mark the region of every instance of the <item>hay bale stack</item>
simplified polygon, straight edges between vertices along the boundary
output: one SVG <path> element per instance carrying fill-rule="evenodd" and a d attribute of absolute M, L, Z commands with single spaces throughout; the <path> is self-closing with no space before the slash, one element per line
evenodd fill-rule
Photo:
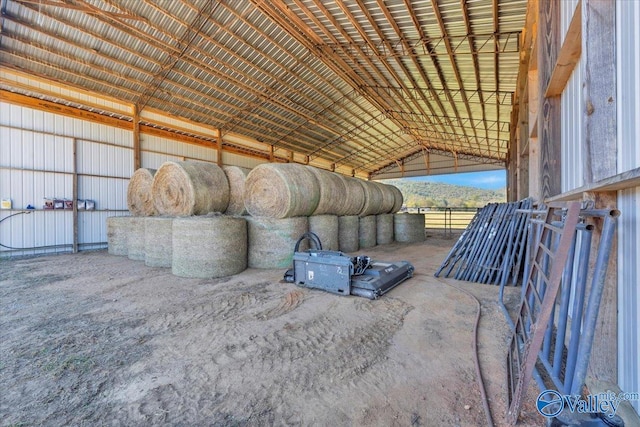
<path fill-rule="evenodd" d="M 225 213 L 228 215 L 245 215 L 246 211 L 244 203 L 244 193 L 246 177 L 248 173 L 248 170 L 237 166 L 224 166 L 222 168 L 229 182 L 230 194 L 229 202 Z"/>
<path fill-rule="evenodd" d="M 359 250 L 359 217 L 356 215 L 350 215 L 348 216 L 342 216 L 338 217 L 339 222 L 338 233 L 339 250 L 343 252 L 354 252 Z"/>
<path fill-rule="evenodd" d="M 376 246 L 376 215 L 369 215 L 367 216 L 361 216 L 359 220 L 359 245 L 360 249 L 363 249 Z"/>
<path fill-rule="evenodd" d="M 359 216 L 363 217 L 383 213 L 381 209 L 382 205 L 383 197 L 382 192 L 376 183 L 361 180 L 359 181 L 362 186 L 364 190 L 365 198 L 365 202 Z"/>
<path fill-rule="evenodd" d="M 158 213 L 162 215 L 177 216 L 204 215 L 213 212 L 225 212 L 229 202 L 229 184 L 225 174 L 220 167 L 215 164 L 197 161 L 186 161 L 182 162 L 166 162 L 159 168 L 154 177 L 152 188 L 154 204 Z"/>
<path fill-rule="evenodd" d="M 394 214 L 394 233 L 396 242 L 408 243 L 425 241 L 426 238 L 425 233 L 425 214 L 413 214 L 404 213 L 400 214 Z"/>
<path fill-rule="evenodd" d="M 365 200 L 364 190 L 362 185 L 360 184 L 360 180 L 355 178 L 335 174 L 342 180 L 344 185 L 345 185 L 346 195 L 342 209 L 340 212 L 336 212 L 337 215 L 343 216 L 349 216 L 358 215 L 362 210 Z"/>
<path fill-rule="evenodd" d="M 129 182 L 127 190 L 127 206 L 132 215 L 139 216 L 151 216 L 157 213 L 153 200 L 152 193 L 152 183 L 157 169 L 139 168 L 133 174 Z"/>
<path fill-rule="evenodd" d="M 130 227 L 127 242 L 128 249 L 127 254 L 130 260 L 145 261 L 145 221 L 146 217 L 130 217 Z"/>
<path fill-rule="evenodd" d="M 320 195 L 318 205 L 312 215 L 339 214 L 345 210 L 346 188 L 344 182 L 339 175 L 332 172 L 316 168 L 311 166 L 306 167 L 312 172 L 318 182 Z"/>
<path fill-rule="evenodd" d="M 395 201 L 392 210 L 388 213 L 395 213 L 399 211 L 402 207 L 403 203 L 404 202 L 402 193 L 397 187 L 390 185 L 389 184 L 390 190 L 394 193 L 394 197 Z"/>
<path fill-rule="evenodd" d="M 169 217 L 146 217 L 144 223 L 144 246 L 145 258 L 144 256 L 145 265 L 152 267 L 172 267 L 172 236 L 173 218 Z"/>
<path fill-rule="evenodd" d="M 290 268 L 293 263 L 293 257 L 294 247 L 297 241 L 308 229 L 308 217 L 284 218 L 246 217 L 248 225 L 248 266 L 252 268 L 277 269 Z M 304 250 L 309 246 L 301 245 L 300 250 Z"/>
<path fill-rule="evenodd" d="M 198 278 L 218 278 L 240 273 L 247 268 L 247 226 L 244 218 L 212 214 L 212 215 L 175 218 L 173 222 L 173 250 L 172 273 L 176 276 Z"/>
<path fill-rule="evenodd" d="M 313 173 L 306 166 L 292 163 L 282 164 L 269 163 L 259 165 L 248 174 L 245 184 L 244 202 L 248 213 L 255 217 L 286 218 L 311 215 L 317 208 L 320 198 L 320 188 L 318 182 Z"/>
<path fill-rule="evenodd" d="M 377 185 L 380 190 L 382 194 L 382 201 L 379 214 L 391 213 L 395 204 L 395 199 L 396 197 L 394 192 L 390 186 L 386 184 L 377 182 L 371 182 L 376 185 Z"/>
<path fill-rule="evenodd" d="M 123 256 L 128 256 L 128 238 L 131 226 L 131 216 L 113 216 L 111 217 L 107 217 L 106 224 L 107 222 L 107 233 L 108 253 L 112 255 Z"/>
<path fill-rule="evenodd" d="M 335 251 L 339 250 L 339 241 L 338 237 L 339 229 L 339 223 L 338 216 L 334 215 L 315 215 L 309 217 L 309 231 L 315 233 L 320 239 L 323 249 Z"/>
<path fill-rule="evenodd" d="M 391 214 L 380 214 L 376 216 L 376 241 L 378 245 L 390 244 L 394 242 L 394 216 Z"/>

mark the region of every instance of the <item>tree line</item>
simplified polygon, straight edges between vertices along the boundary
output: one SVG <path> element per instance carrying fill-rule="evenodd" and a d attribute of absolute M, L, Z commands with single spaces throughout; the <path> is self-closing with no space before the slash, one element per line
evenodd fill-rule
<path fill-rule="evenodd" d="M 385 183 L 396 186 L 402 192 L 404 199 L 404 205 L 409 208 L 420 207 L 482 207 L 489 203 L 493 203 L 506 202 L 506 189 L 496 190 L 487 190 L 474 187 L 462 186 L 449 184 L 418 181 L 410 181 L 401 179 L 385 180 Z"/>

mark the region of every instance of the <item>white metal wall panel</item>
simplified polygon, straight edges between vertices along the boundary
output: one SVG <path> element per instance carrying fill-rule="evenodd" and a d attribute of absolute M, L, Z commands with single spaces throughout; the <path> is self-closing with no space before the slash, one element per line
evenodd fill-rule
<path fill-rule="evenodd" d="M 640 187 L 618 192 L 618 206 L 622 214 L 619 219 L 618 232 L 618 372 L 618 382 L 622 390 L 628 392 L 638 392 L 640 388 L 640 339 L 639 334 L 640 326 L 640 206 Z M 630 402 L 640 415 L 640 401 L 635 400 Z"/>
<path fill-rule="evenodd" d="M 153 135 L 143 135 L 141 137 L 141 152 L 147 152 L 158 153 L 180 157 L 183 157 L 187 160 L 198 160 L 212 162 L 217 162 L 217 153 L 215 149 L 191 144 L 181 143 L 177 141 L 160 137 Z"/>
<path fill-rule="evenodd" d="M 91 122 L 85 121 L 79 119 L 57 115 L 28 108 L 0 102 L 0 124 L 21 129 L 37 131 L 60 136 L 104 142 L 127 147 L 132 147 L 132 131 Z"/>
<path fill-rule="evenodd" d="M 560 23 L 560 43 L 564 42 L 565 37 L 567 32 L 575 10 L 579 0 L 565 0 L 560 3 L 561 12 Z M 580 11 L 577 12 L 580 13 Z"/>
<path fill-rule="evenodd" d="M 640 386 L 640 306 L 640 187 L 618 192 L 618 207 L 621 212 L 618 231 L 618 381 L 622 391 L 639 392 Z M 617 110 L 618 174 L 640 167 L 640 26 L 640 3 L 636 1 L 617 1 L 616 6 Z M 640 415 L 640 402 L 636 400 L 630 402 Z"/>
<path fill-rule="evenodd" d="M 78 241 L 80 248 L 103 247 L 106 240 L 106 216 L 111 215 L 121 215 L 126 213 L 126 191 L 129 178 L 133 172 L 132 132 L 125 130 L 0 102 L 0 197 L 12 199 L 14 208 L 22 209 L 29 205 L 42 209 L 43 197 L 73 199 L 73 173 L 76 166 L 78 174 L 78 198 L 96 201 L 96 211 L 78 211 Z M 27 214 L 19 214 L 0 224 L 0 243 L 17 248 L 54 245 L 58 248 L 18 251 L 0 248 L 7 255 L 25 255 L 55 251 L 69 251 L 73 242 L 73 213 L 69 210 L 37 210 Z M 19 211 L 0 211 L 0 220 Z M 76 157 L 74 160 L 74 138 L 76 149 Z"/>
<path fill-rule="evenodd" d="M 636 1 L 620 1 L 616 3 L 617 8 L 616 27 L 617 53 L 617 107 L 618 115 L 617 119 L 618 133 L 618 173 L 624 172 L 640 167 L 640 25 L 640 3 Z"/>
<path fill-rule="evenodd" d="M 578 62 L 561 96 L 561 190 L 564 192 L 569 191 L 584 185 L 584 176 L 583 172 L 584 164 L 584 160 L 582 126 L 583 97 L 582 88 L 582 74 L 580 62 Z"/>
<path fill-rule="evenodd" d="M 125 147 L 102 143 L 80 140 L 76 140 L 77 160 L 77 170 L 78 174 L 88 174 L 115 177 L 130 178 L 133 173 L 133 150 Z"/>
<path fill-rule="evenodd" d="M 561 97 L 561 190 L 565 192 L 580 187 L 584 184 L 583 170 L 584 160 L 582 133 L 582 78 L 580 62 L 577 63 Z M 578 0 L 560 1 L 561 13 L 561 38 L 563 41 L 577 6 Z"/>
<path fill-rule="evenodd" d="M 182 161 L 184 157 L 178 156 L 170 155 L 153 152 L 149 152 L 141 151 L 141 167 L 147 168 L 158 169 L 164 162 L 169 161 Z"/>
<path fill-rule="evenodd" d="M 44 198 L 73 199 L 73 139 L 49 135 L 0 125 L 0 198 L 12 199 L 13 209 L 0 211 L 0 220 L 5 219 L 0 225 L 0 244 L 11 247 L 0 247 L 1 252 L 24 255 L 62 251 L 68 251 L 70 247 L 41 248 L 44 246 L 68 245 L 73 243 L 73 217 L 71 211 L 57 210 L 37 210 L 22 214 L 19 211 L 30 205 L 38 209 L 43 207 Z M 15 111 L 9 120 L 19 121 L 26 117 Z M 37 248 L 20 251 L 12 248 Z"/>
<path fill-rule="evenodd" d="M 223 165 L 234 166 L 238 166 L 250 169 L 252 169 L 260 164 L 267 163 L 269 162 L 265 159 L 255 158 L 244 156 L 238 155 L 233 153 L 223 152 L 222 157 L 223 161 Z"/>

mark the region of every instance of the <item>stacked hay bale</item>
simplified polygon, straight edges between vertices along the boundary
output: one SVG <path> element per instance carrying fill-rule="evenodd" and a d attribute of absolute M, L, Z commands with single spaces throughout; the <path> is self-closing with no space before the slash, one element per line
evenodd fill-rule
<path fill-rule="evenodd" d="M 217 278 L 237 274 L 247 269 L 247 225 L 244 218 L 215 214 L 203 216 L 182 217 L 173 219 L 172 272 L 176 276 L 198 278 Z"/>
<path fill-rule="evenodd" d="M 130 180 L 127 190 L 127 206 L 132 215 L 139 216 L 151 216 L 157 213 L 154 204 L 151 190 L 156 169 L 140 168 L 135 171 Z"/>
<path fill-rule="evenodd" d="M 244 202 L 248 213 L 253 216 L 260 217 L 277 218 L 281 219 L 302 216 L 308 216 L 314 213 L 320 201 L 320 187 L 313 173 L 306 166 L 292 163 L 282 164 L 269 163 L 257 166 L 248 174 L 245 184 Z"/>
<path fill-rule="evenodd" d="M 112 255 L 123 256 L 128 256 L 128 237 L 130 233 L 131 225 L 131 216 L 113 216 L 111 217 L 107 217 L 107 239 L 108 253 Z"/>
<path fill-rule="evenodd" d="M 361 180 L 354 178 L 335 174 L 341 178 L 345 187 L 346 195 L 342 211 L 336 212 L 336 215 L 344 215 L 348 216 L 359 215 L 362 210 L 365 203 L 365 196 L 362 184 L 360 184 Z"/>
<path fill-rule="evenodd" d="M 376 244 L 381 245 L 390 244 L 394 242 L 394 214 L 377 214 L 376 217 Z"/>
<path fill-rule="evenodd" d="M 359 181 L 363 189 L 365 200 L 362 209 L 359 213 L 359 217 L 363 217 L 371 215 L 375 215 L 381 213 L 387 213 L 382 211 L 383 203 L 383 195 L 378 184 L 373 182 L 363 181 Z"/>
<path fill-rule="evenodd" d="M 356 215 L 345 215 L 339 217 L 338 238 L 339 243 L 338 246 L 339 250 L 343 252 L 354 252 L 359 250 L 359 217 Z"/>
<path fill-rule="evenodd" d="M 348 202 L 347 197 L 347 189 L 344 182 L 339 175 L 334 173 L 309 166 L 306 168 L 312 172 L 319 185 L 319 201 L 317 206 L 311 215 L 323 215 L 327 214 L 340 215 L 345 211 L 345 204 Z"/>
<path fill-rule="evenodd" d="M 225 212 L 229 202 L 229 184 L 225 174 L 221 168 L 215 164 L 198 161 L 185 161 L 183 162 L 165 162 L 156 172 L 152 186 L 152 195 L 155 207 L 159 214 L 172 216 L 203 215 L 214 212 Z"/>
<path fill-rule="evenodd" d="M 248 227 L 248 267 L 253 268 L 277 269 L 288 268 L 292 265 L 294 246 L 297 241 L 308 229 L 308 217 L 276 218 L 246 216 Z M 302 244 L 300 250 L 307 249 Z"/>
<path fill-rule="evenodd" d="M 319 237 L 323 249 L 335 251 L 339 250 L 339 217 L 335 215 L 314 215 L 309 217 L 309 231 L 314 233 Z"/>
<path fill-rule="evenodd" d="M 360 249 L 370 248 L 376 246 L 376 215 L 367 215 L 359 218 L 359 245 Z"/>
<path fill-rule="evenodd" d="M 187 277 L 218 277 L 239 272 L 248 266 L 255 268 L 287 268 L 291 266 L 295 243 L 307 230 L 318 234 L 324 249 L 350 252 L 393 241 L 393 231 L 389 227 L 391 215 L 399 210 L 402 204 L 402 196 L 397 188 L 385 184 L 362 180 L 300 164 L 262 164 L 248 172 L 240 167 L 230 166 L 220 167 L 212 163 L 196 161 L 170 162 L 163 163 L 158 170 L 140 168 L 132 177 L 127 195 L 128 205 L 133 217 L 108 218 L 109 252 L 127 255 L 132 259 L 144 260 L 148 266 L 171 267 L 174 274 Z M 303 241 L 299 250 L 306 250 L 309 242 Z"/>
<path fill-rule="evenodd" d="M 425 241 L 426 238 L 425 233 L 425 214 L 415 214 L 403 213 L 394 215 L 394 233 L 396 242 L 409 243 Z"/>
<path fill-rule="evenodd" d="M 245 215 L 247 212 L 244 203 L 244 195 L 245 183 L 248 172 L 248 170 L 237 166 L 223 166 L 222 168 L 228 180 L 230 192 L 229 202 L 225 213 L 229 215 Z"/>
<path fill-rule="evenodd" d="M 163 267 L 167 268 L 172 266 L 173 254 L 172 248 L 173 242 L 173 217 L 146 217 L 144 223 L 144 246 L 145 258 L 144 256 L 145 265 L 152 267 Z"/>
<path fill-rule="evenodd" d="M 128 258 L 132 260 L 138 260 L 145 261 L 145 217 L 133 216 L 128 220 L 130 221 L 127 242 L 128 251 L 127 252 Z"/>

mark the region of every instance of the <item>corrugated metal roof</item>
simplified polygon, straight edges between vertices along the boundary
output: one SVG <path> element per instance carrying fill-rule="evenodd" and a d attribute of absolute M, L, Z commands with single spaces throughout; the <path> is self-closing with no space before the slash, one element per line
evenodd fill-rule
<path fill-rule="evenodd" d="M 518 39 L 525 20 L 526 0 L 370 0 L 330 1 L 312 0 L 252 1 L 181 0 L 169 1 L 135 0 L 4 0 L 0 38 L 0 65 L 112 96 L 144 108 L 148 106 L 291 150 L 375 174 L 427 150 L 495 162 L 505 161 L 508 146 L 511 105 L 519 64 Z"/>

